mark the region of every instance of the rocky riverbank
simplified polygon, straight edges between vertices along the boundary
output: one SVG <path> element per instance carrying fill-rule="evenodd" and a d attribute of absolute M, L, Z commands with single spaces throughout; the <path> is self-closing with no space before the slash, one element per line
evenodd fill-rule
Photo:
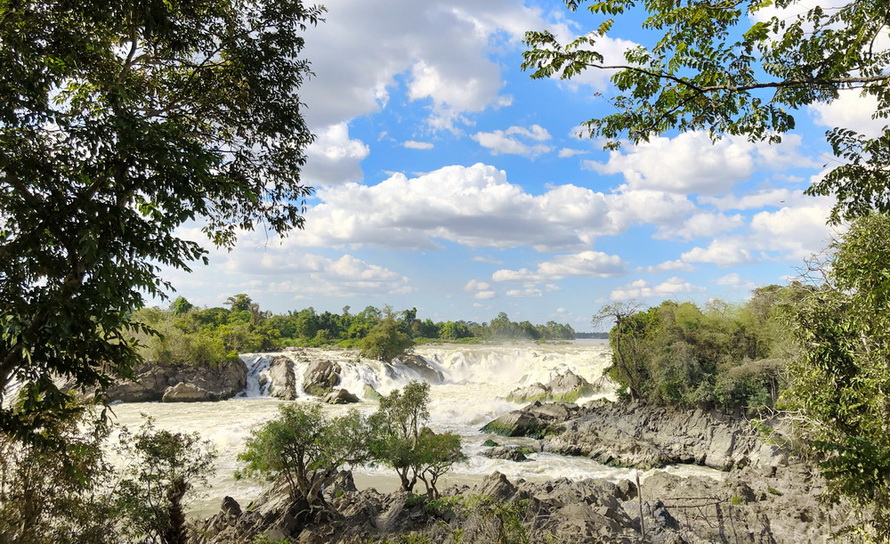
<path fill-rule="evenodd" d="M 382 494 L 372 489 L 357 491 L 348 472 L 325 492 L 330 510 L 309 512 L 304 501 L 292 500 L 282 486 L 273 487 L 252 503 L 243 507 L 227 497 L 220 513 L 195 526 L 196 542 L 203 544 L 233 544 L 264 536 L 272 540 L 310 544 L 498 542 L 616 543 L 627 542 L 678 543 L 718 542 L 793 543 L 820 541 L 850 522 L 842 508 L 818 501 L 824 484 L 815 471 L 797 460 L 743 419 L 699 411 L 688 412 L 630 403 L 593 402 L 583 405 L 537 402 L 497 419 L 505 434 L 541 436 L 537 449 L 571 455 L 584 455 L 623 466 L 652 467 L 685 461 L 723 470 L 722 479 L 702 476 L 685 477 L 665 472 L 649 472 L 641 481 L 592 479 L 532 482 L 493 473 L 474 486 L 451 487 L 437 501 L 402 493 Z M 491 452 L 526 464 L 514 451 L 499 452 L 496 446 Z"/>
<path fill-rule="evenodd" d="M 533 403 L 500 417 L 484 426 L 482 431 L 507 436 L 527 436 L 541 439 L 543 451 L 567 455 L 583 455 L 604 464 L 647 469 L 676 464 L 694 464 L 722 470 L 751 465 L 757 467 L 775 467 L 788 463 L 787 452 L 778 444 L 783 442 L 780 422 L 761 422 L 760 431 L 747 419 L 714 412 L 645 405 L 640 403 L 599 400 L 582 406 L 566 403 Z M 769 441 L 763 434 L 764 430 L 771 432 Z"/>
<path fill-rule="evenodd" d="M 244 509 L 232 498 L 225 498 L 220 513 L 196 525 L 193 533 L 198 544 L 231 544 L 249 542 L 258 537 L 303 544 L 355 544 L 407 542 L 450 543 L 528 542 L 537 543 L 699 543 L 722 542 L 745 543 L 793 543 L 821 541 L 846 523 L 845 513 L 838 507 L 829 507 L 818 502 L 822 481 L 803 465 L 793 464 L 768 477 L 749 467 L 730 471 L 723 482 L 707 477 L 683 477 L 659 472 L 645 479 L 640 486 L 626 480 L 616 483 L 604 480 L 559 480 L 541 483 L 510 481 L 499 473 L 490 475 L 474 487 L 453 487 L 443 492 L 442 498 L 433 501 L 401 492 L 383 495 L 372 489 L 356 491 L 348 472 L 326 493 L 332 511 L 309 513 L 303 501 L 293 501 L 282 486 L 275 487 Z"/>

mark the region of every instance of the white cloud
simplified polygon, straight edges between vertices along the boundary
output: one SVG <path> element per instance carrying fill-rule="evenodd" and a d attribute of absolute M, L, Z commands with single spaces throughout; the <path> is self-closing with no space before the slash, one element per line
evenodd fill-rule
<path fill-rule="evenodd" d="M 776 169 L 791 166 L 812 166 L 814 162 L 800 156 L 797 152 L 801 137 L 794 135 L 786 136 L 782 144 L 752 143 L 742 138 L 729 137 L 713 142 L 705 132 L 686 132 L 673 138 L 655 137 L 649 141 L 621 150 L 610 151 L 608 162 L 584 161 L 585 167 L 604 174 L 622 174 L 627 185 L 632 189 L 646 189 L 673 192 L 681 194 L 697 194 L 714 195 L 728 192 L 738 183 L 749 178 L 758 168 Z"/>
<path fill-rule="evenodd" d="M 479 291 L 488 290 L 492 287 L 488 283 L 473 279 L 468 282 L 465 286 L 464 289 L 468 291 Z"/>
<path fill-rule="evenodd" d="M 681 255 L 681 259 L 686 262 L 695 263 L 707 263 L 714 264 L 720 267 L 726 267 L 754 263 L 756 260 L 748 250 L 738 244 L 739 239 L 734 240 L 728 239 L 720 239 L 711 241 L 707 248 L 697 247 Z"/>
<path fill-rule="evenodd" d="M 677 228 L 671 227 L 661 227 L 653 237 L 657 239 L 684 240 L 691 240 L 704 237 L 711 237 L 720 233 L 737 229 L 744 224 L 744 218 L 738 214 L 731 216 L 703 212 L 695 214 L 684 220 L 683 224 Z"/>
<path fill-rule="evenodd" d="M 869 95 L 863 95 L 859 89 L 839 90 L 839 98 L 827 104 L 823 103 L 816 103 L 808 106 L 808 111 L 813 115 L 815 123 L 829 128 L 842 127 L 851 129 L 870 137 L 879 136 L 889 121 L 881 118 L 873 119 L 872 116 L 877 109 L 878 102 L 876 97 Z"/>
<path fill-rule="evenodd" d="M 777 252 L 786 258 L 802 260 L 824 249 L 835 232 L 826 223 L 833 202 L 829 197 L 816 198 L 811 199 L 811 205 L 792 208 L 788 207 L 772 212 L 763 211 L 757 214 L 751 219 L 751 246 L 764 251 Z"/>
<path fill-rule="evenodd" d="M 696 268 L 690 264 L 678 259 L 679 260 L 672 260 L 666 261 L 654 266 L 645 267 L 641 270 L 652 273 L 676 271 L 691 271 Z"/>
<path fill-rule="evenodd" d="M 677 224 L 696 208 L 685 196 L 654 191 L 630 191 L 606 194 L 571 185 L 564 185 L 552 188 L 542 195 L 530 195 L 520 186 L 508 183 L 505 172 L 484 164 L 470 166 L 449 166 L 411 178 L 399 173 L 374 186 L 354 184 L 323 188 L 317 192 L 322 203 L 306 211 L 306 229 L 286 240 L 286 244 L 328 247 L 348 245 L 373 245 L 408 249 L 440 247 L 437 240 L 445 240 L 472 247 L 491 247 L 504 248 L 531 246 L 540 251 L 576 251 L 588 248 L 597 236 L 619 234 L 631 226 L 646 223 Z"/>
<path fill-rule="evenodd" d="M 586 154 L 590 151 L 567 148 L 563 148 L 559 150 L 558 155 L 559 158 L 571 158 L 577 155 Z"/>
<path fill-rule="evenodd" d="M 430 150 L 434 148 L 434 144 L 429 142 L 425 142 L 409 140 L 402 143 L 403 147 L 410 149 L 423 150 Z"/>
<path fill-rule="evenodd" d="M 721 211 L 734 210 L 758 209 L 768 207 L 782 208 L 792 205 L 805 205 L 811 202 L 812 197 L 805 196 L 801 190 L 793 190 L 782 188 L 766 188 L 739 197 L 732 195 L 716 197 L 712 196 L 701 196 L 697 198 L 698 202 L 712 205 Z"/>
<path fill-rule="evenodd" d="M 524 289 L 513 289 L 506 291 L 506 296 L 513 297 L 543 297 L 543 290 L 536 288 L 526 288 Z"/>
<path fill-rule="evenodd" d="M 464 290 L 473 293 L 473 298 L 483 300 L 495 298 L 496 294 L 494 290 L 491 289 L 491 285 L 485 282 L 473 279 L 468 282 L 464 287 Z"/>
<path fill-rule="evenodd" d="M 577 254 L 556 256 L 553 260 L 539 263 L 535 271 L 524 268 L 517 270 L 510 270 L 504 269 L 496 271 L 492 276 L 493 281 L 512 281 L 539 282 L 562 279 L 568 277 L 606 277 L 618 275 L 624 272 L 625 263 L 620 257 L 590 250 Z"/>
<path fill-rule="evenodd" d="M 552 150 L 552 147 L 542 144 L 526 143 L 520 140 L 539 142 L 549 140 L 551 137 L 547 130 L 536 124 L 528 128 L 517 126 L 512 126 L 505 131 L 501 130 L 490 132 L 479 132 L 473 135 L 472 139 L 495 154 L 514 154 L 533 158 Z"/>
<path fill-rule="evenodd" d="M 363 176 L 360 164 L 370 153 L 369 147 L 359 140 L 350 139 L 347 123 L 339 123 L 327 127 L 317 133 L 317 139 L 307 150 L 308 157 L 306 166 L 302 169 L 302 175 L 309 185 L 333 185 L 362 180 Z"/>
<path fill-rule="evenodd" d="M 644 280 L 638 280 L 612 291 L 611 296 L 611 300 L 621 300 L 654 298 L 669 298 L 676 295 L 703 292 L 705 288 L 697 286 L 678 277 L 673 277 L 660 284 L 653 286 Z"/>
<path fill-rule="evenodd" d="M 743 279 L 739 273 L 730 273 L 719 278 L 713 281 L 717 285 L 728 287 L 733 289 L 749 291 L 756 288 L 757 284 L 748 280 Z"/>
<path fill-rule="evenodd" d="M 464 122 L 463 114 L 509 104 L 510 98 L 501 95 L 503 84 L 500 66 L 489 58 L 489 54 L 502 47 L 518 48 L 525 30 L 550 26 L 541 17 L 539 11 L 520 6 L 513 0 L 488 0 L 484 2 L 468 2 L 461 0 L 444 0 L 432 3 L 401 0 L 385 2 L 369 2 L 361 0 L 340 0 L 328 4 L 324 22 L 307 30 L 303 56 L 311 61 L 315 76 L 301 88 L 301 99 L 310 106 L 304 112 L 312 128 L 335 124 L 378 111 L 388 103 L 390 90 L 397 85 L 397 76 L 407 74 L 406 84 L 409 98 L 413 101 L 427 102 L 430 109 L 429 126 L 440 129 L 452 129 L 455 123 Z"/>
<path fill-rule="evenodd" d="M 369 263 L 347 254 L 334 258 L 288 250 L 278 247 L 256 247 L 245 243 L 240 245 L 233 251 L 223 256 L 222 271 L 219 288 L 231 291 L 234 286 L 244 284 L 240 278 L 249 278 L 251 293 L 281 295 L 292 294 L 296 299 L 317 295 L 342 297 L 351 296 L 378 296 L 408 293 L 414 290 L 408 278 L 385 267 Z"/>

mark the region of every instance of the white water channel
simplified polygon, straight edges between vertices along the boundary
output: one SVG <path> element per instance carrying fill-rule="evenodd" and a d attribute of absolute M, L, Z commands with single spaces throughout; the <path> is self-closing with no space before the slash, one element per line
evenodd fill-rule
<path fill-rule="evenodd" d="M 431 386 L 430 427 L 436 431 L 454 431 L 463 437 L 463 449 L 469 461 L 456 465 L 443 479 L 444 483 L 471 483 L 481 476 L 500 471 L 512 479 L 543 480 L 565 477 L 576 479 L 591 477 L 615 480 L 634 477 L 636 471 L 605 466 L 583 457 L 568 457 L 546 453 L 531 454 L 530 461 L 520 463 L 490 459 L 479 455 L 487 438 L 506 444 L 524 444 L 530 439 L 509 439 L 480 433 L 478 429 L 491 420 L 523 405 L 504 400 L 517 387 L 537 382 L 546 383 L 555 375 L 569 370 L 602 387 L 597 395 L 577 401 L 582 403 L 597 397 L 614 397 L 615 386 L 601 377 L 609 361 L 608 343 L 600 340 L 585 340 L 566 344 L 524 344 L 493 346 L 435 345 L 417 347 L 414 352 L 443 374 L 445 380 Z M 250 430 L 275 416 L 282 401 L 265 396 L 261 378 L 271 358 L 282 353 L 242 355 L 250 370 L 250 379 L 244 396 L 221 402 L 195 403 L 136 403 L 120 404 L 113 407 L 117 422 L 136 429 L 141 423 L 141 413 L 153 417 L 157 427 L 176 431 L 197 432 L 215 445 L 218 457 L 211 490 L 201 490 L 193 506 L 196 514 L 215 513 L 223 496 L 230 495 L 245 505 L 260 492 L 262 483 L 235 479 L 233 475 L 238 466 L 237 457 Z M 320 349 L 288 354 L 295 362 L 295 377 L 299 389 L 308 359 L 325 358 L 341 366 L 341 387 L 361 397 L 366 384 L 385 394 L 421 377 L 413 371 L 401 365 L 390 366 L 358 358 L 354 351 Z M 353 470 L 358 487 L 375 487 L 381 491 L 391 491 L 399 485 L 394 473 L 383 467 L 359 467 Z M 363 399 L 358 405 L 342 406 L 323 405 L 330 415 L 336 415 L 354 406 L 367 415 L 376 410 L 376 401 Z M 698 467 L 675 467 L 667 470 L 683 473 L 718 475 L 715 471 Z M 319 402 L 299 391 L 300 397 L 296 402 Z"/>

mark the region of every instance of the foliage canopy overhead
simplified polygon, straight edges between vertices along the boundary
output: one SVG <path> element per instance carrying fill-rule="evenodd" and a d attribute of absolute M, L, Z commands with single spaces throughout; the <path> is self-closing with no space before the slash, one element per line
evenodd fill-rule
<path fill-rule="evenodd" d="M 794 111 L 809 104 L 833 102 L 843 89 L 855 89 L 878 100 L 873 117 L 886 119 L 890 111 L 890 49 L 885 46 L 890 35 L 884 2 L 853 0 L 829 9 L 816 3 L 807 8 L 798 0 L 686 0 L 566 0 L 567 9 L 575 11 L 583 5 L 601 21 L 595 30 L 564 45 L 549 31 L 527 32 L 523 68 L 532 71 L 532 78 L 559 77 L 568 80 L 590 69 L 615 71 L 610 78 L 618 93 L 609 99 L 616 112 L 584 122 L 590 135 L 608 138 L 607 147 L 617 147 L 622 136 L 637 144 L 669 130 L 706 130 L 714 139 L 724 135 L 743 135 L 752 140 L 781 141 L 781 134 L 795 128 Z M 886 126 L 878 137 L 865 136 L 845 127 L 835 127 L 826 134 L 834 154 L 844 162 L 807 190 L 809 194 L 834 195 L 837 200 L 831 220 L 854 218 L 874 209 L 890 213 L 890 181 L 890 130 Z M 623 63 L 604 58 L 602 43 L 612 29 L 616 17 L 628 17 L 638 9 L 644 12 L 643 28 L 656 33 L 655 45 L 634 47 L 625 51 Z"/>
<path fill-rule="evenodd" d="M 37 415 L 63 398 L 49 377 L 56 373 L 80 386 L 102 385 L 126 373 L 136 360 L 128 331 L 130 312 L 143 304 L 143 295 L 162 296 L 169 286 L 158 275 L 160 264 L 188 271 L 190 262 L 204 258 L 205 250 L 196 242 L 181 238 L 175 229 L 195 220 L 215 244 L 231 247 L 239 230 L 262 226 L 280 234 L 303 224 L 303 202 L 312 190 L 301 183 L 300 174 L 312 136 L 303 121 L 298 89 L 310 74 L 308 61 L 298 57 L 304 45 L 302 30 L 320 20 L 322 9 L 298 1 L 186 0 L 174 2 L 29 1 L 0 3 L 0 207 L 0 392 L 16 381 L 25 385 L 18 409 L 0 411 L 0 430 L 40 427 Z"/>

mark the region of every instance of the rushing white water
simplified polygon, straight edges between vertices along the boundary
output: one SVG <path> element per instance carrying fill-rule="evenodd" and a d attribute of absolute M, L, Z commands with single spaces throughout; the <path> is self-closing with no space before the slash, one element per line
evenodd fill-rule
<path fill-rule="evenodd" d="M 582 457 L 567 457 L 544 453 L 530 455 L 531 461 L 521 463 L 490 459 L 479 455 L 487 438 L 508 444 L 530 443 L 529 439 L 509 439 L 481 434 L 478 429 L 489 421 L 521 406 L 504 398 L 519 386 L 548 382 L 556 374 L 569 370 L 600 386 L 600 392 L 589 399 L 579 399 L 579 403 L 598 397 L 613 397 L 615 386 L 601 377 L 609 361 L 609 348 L 604 341 L 591 340 L 557 345 L 528 344 L 493 346 L 435 345 L 418 347 L 415 351 L 444 376 L 443 382 L 431 386 L 430 427 L 437 431 L 454 431 L 463 437 L 463 449 L 469 461 L 455 466 L 444 482 L 468 482 L 497 470 L 512 478 L 535 479 L 600 477 L 613 480 L 633 477 L 635 471 L 608 467 Z M 212 489 L 195 506 L 201 513 L 215 511 L 222 496 L 231 495 L 244 504 L 259 493 L 261 483 L 234 479 L 233 474 L 238 467 L 236 458 L 251 430 L 276 415 L 280 400 L 268 398 L 262 381 L 272 355 L 253 354 L 242 356 L 250 370 L 248 386 L 242 397 L 215 403 L 143 403 L 121 404 L 113 407 L 118 422 L 135 428 L 139 426 L 142 413 L 154 417 L 158 427 L 179 431 L 197 432 L 214 443 L 219 455 Z M 341 387 L 361 396 L 367 384 L 384 395 L 422 377 L 418 372 L 402 365 L 388 365 L 359 359 L 354 352 L 339 350 L 311 350 L 285 354 L 295 361 L 295 375 L 300 402 L 318 402 L 302 392 L 302 378 L 310 359 L 325 358 L 341 366 Z M 390 491 L 397 486 L 397 480 L 389 469 L 360 467 L 355 470 L 357 484 Z M 376 410 L 377 402 L 364 399 L 357 406 L 324 406 L 329 414 L 336 415 L 352 407 L 369 414 Z M 711 471 L 694 467 L 678 467 L 670 470 L 703 474 Z"/>

